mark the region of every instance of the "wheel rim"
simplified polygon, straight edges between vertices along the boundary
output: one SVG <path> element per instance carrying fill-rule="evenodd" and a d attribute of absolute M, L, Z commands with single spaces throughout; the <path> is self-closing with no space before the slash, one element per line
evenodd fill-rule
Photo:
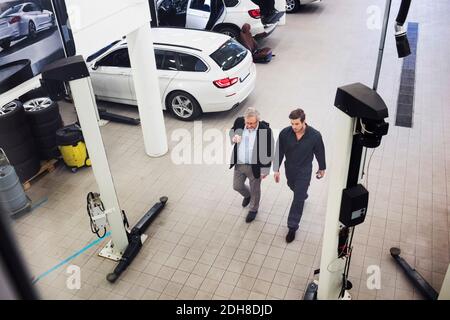
<path fill-rule="evenodd" d="M 194 106 L 191 100 L 184 96 L 180 96 L 180 95 L 175 97 L 172 101 L 172 109 L 176 115 L 180 117 L 185 119 L 189 118 L 193 115 L 194 111 Z"/>
<path fill-rule="evenodd" d="M 295 0 L 286 0 L 286 11 L 290 11 L 294 10 L 295 6 Z"/>
<path fill-rule="evenodd" d="M 43 110 L 51 106 L 52 104 L 52 100 L 48 98 L 36 98 L 38 99 L 33 99 L 29 101 L 28 101 L 24 104 L 24 108 L 26 112 L 35 112 Z"/>
<path fill-rule="evenodd" d="M 36 31 L 36 28 L 33 22 L 30 22 L 29 31 L 30 35 L 34 35 Z"/>
<path fill-rule="evenodd" d="M 17 104 L 15 102 L 11 102 L 1 107 L 0 108 L 0 116 L 6 115 L 10 113 L 16 109 L 17 108 Z"/>

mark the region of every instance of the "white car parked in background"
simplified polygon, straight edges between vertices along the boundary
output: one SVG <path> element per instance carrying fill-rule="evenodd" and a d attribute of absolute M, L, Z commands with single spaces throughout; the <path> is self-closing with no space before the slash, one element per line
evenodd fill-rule
<path fill-rule="evenodd" d="M 155 54 L 160 90 L 160 95 L 163 108 L 168 110 L 177 118 L 183 120 L 193 120 L 205 112 L 214 112 L 230 110 L 238 105 L 249 96 L 254 89 L 256 81 L 256 67 L 252 60 L 252 54 L 235 40 L 223 34 L 194 30 L 171 28 L 153 28 Z M 122 40 L 102 50 L 88 59 L 95 94 L 98 99 L 126 104 L 137 105 L 126 40 Z"/>
<path fill-rule="evenodd" d="M 319 2 L 322 0 L 286 0 L 286 13 L 292 13 L 297 12 L 300 8 L 300 6 L 308 4 L 315 2 Z"/>
<path fill-rule="evenodd" d="M 261 15 L 259 6 L 250 0 L 219 0 L 215 2 L 215 0 L 159 0 L 157 5 L 160 16 L 160 20 L 163 16 L 162 12 L 175 11 L 177 16 L 185 15 L 185 27 L 188 28 L 203 30 L 209 30 L 225 34 L 235 38 L 239 36 L 242 26 L 246 23 L 250 24 L 253 36 L 257 39 L 266 37 L 274 31 L 279 22 L 273 24 L 265 25 L 261 22 Z M 166 22 L 167 25 L 171 25 L 170 21 Z"/>
<path fill-rule="evenodd" d="M 55 26 L 55 19 L 54 14 L 50 11 L 42 9 L 38 4 L 31 2 L 26 2 L 12 7 L 3 12 L 0 16 L 0 45 L 4 50 L 10 47 L 12 41 L 17 40 L 23 37 L 28 37 L 32 38 L 36 36 L 37 33 Z"/>

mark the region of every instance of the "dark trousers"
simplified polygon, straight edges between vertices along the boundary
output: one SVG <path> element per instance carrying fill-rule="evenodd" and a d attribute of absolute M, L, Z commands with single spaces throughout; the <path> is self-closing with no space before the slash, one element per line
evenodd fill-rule
<path fill-rule="evenodd" d="M 257 0 L 253 1 L 255 3 L 260 7 L 261 13 L 264 16 L 266 16 L 270 14 L 275 8 L 275 0 Z"/>
<path fill-rule="evenodd" d="M 290 210 L 288 218 L 288 229 L 298 230 L 300 221 L 303 213 L 304 203 L 308 196 L 308 191 L 310 184 L 311 179 L 311 175 L 305 176 L 301 175 L 296 177 L 288 180 L 287 184 L 294 193 L 294 198 Z"/>

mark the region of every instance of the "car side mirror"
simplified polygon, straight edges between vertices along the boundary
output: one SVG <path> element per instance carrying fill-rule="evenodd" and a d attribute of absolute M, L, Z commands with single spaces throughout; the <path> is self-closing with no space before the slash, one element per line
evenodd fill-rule
<path fill-rule="evenodd" d="M 97 70 L 98 69 L 98 65 L 95 63 L 94 63 L 91 68 L 93 69 L 91 70 Z"/>

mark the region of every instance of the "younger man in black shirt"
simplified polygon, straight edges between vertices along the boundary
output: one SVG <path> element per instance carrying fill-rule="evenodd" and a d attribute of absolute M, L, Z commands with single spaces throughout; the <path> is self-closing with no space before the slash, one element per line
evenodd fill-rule
<path fill-rule="evenodd" d="M 294 197 L 289 214 L 288 221 L 288 225 L 289 231 L 286 237 L 288 243 L 292 242 L 295 238 L 296 231 L 298 230 L 303 211 L 304 203 L 308 196 L 307 192 L 311 181 L 313 156 L 315 156 L 319 165 L 319 171 L 315 174 L 319 180 L 325 176 L 326 165 L 324 144 L 320 132 L 305 123 L 306 116 L 302 109 L 296 109 L 290 114 L 291 126 L 286 128 L 281 131 L 277 144 L 274 165 L 275 179 L 276 183 L 280 183 L 280 174 L 279 169 L 285 157 L 285 164 L 287 183 L 290 188 L 294 193 Z"/>

